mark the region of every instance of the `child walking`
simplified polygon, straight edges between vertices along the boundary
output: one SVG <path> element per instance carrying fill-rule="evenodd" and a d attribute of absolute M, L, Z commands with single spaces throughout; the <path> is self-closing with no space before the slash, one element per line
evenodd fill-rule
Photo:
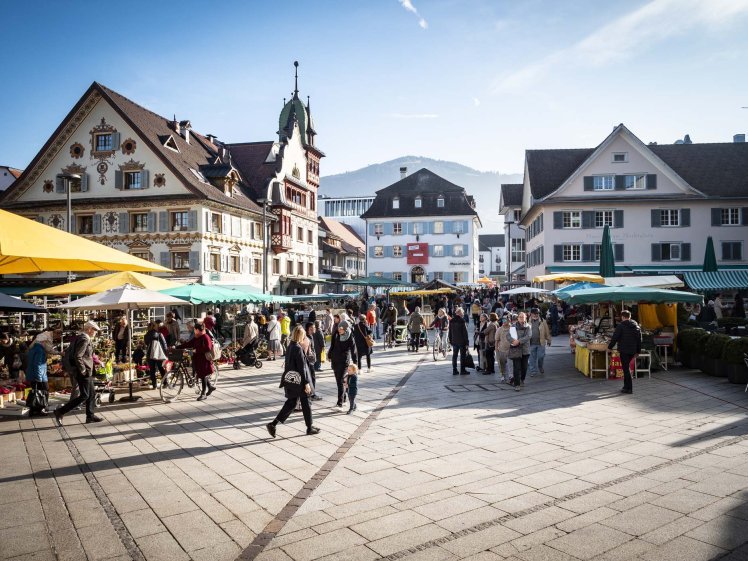
<path fill-rule="evenodd" d="M 359 370 L 356 364 L 350 364 L 347 369 L 344 381 L 344 389 L 347 393 L 349 404 L 349 409 L 346 414 L 350 414 L 357 409 L 355 402 L 355 399 L 357 395 L 358 383 L 358 376 Z"/>

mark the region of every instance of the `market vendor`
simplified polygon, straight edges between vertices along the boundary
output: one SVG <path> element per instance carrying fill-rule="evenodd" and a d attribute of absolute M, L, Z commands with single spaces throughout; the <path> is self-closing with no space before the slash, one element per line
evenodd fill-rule
<path fill-rule="evenodd" d="M 131 335 L 130 328 L 126 317 L 122 316 L 114 327 L 112 335 L 115 345 L 115 362 L 127 362 L 128 343 Z"/>

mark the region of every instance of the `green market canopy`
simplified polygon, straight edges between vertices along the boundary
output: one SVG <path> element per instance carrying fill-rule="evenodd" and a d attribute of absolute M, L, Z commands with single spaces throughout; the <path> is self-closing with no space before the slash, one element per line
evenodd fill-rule
<path fill-rule="evenodd" d="M 585 289 L 569 291 L 558 297 L 571 304 L 588 304 L 613 302 L 672 303 L 684 302 L 691 303 L 703 303 L 703 296 L 687 292 L 661 289 L 626 287 L 608 287 L 604 288 Z"/>
<path fill-rule="evenodd" d="M 744 270 L 721 270 L 712 272 L 688 272 L 684 274 L 684 280 L 689 287 L 695 290 L 706 291 L 733 290 L 748 289 L 748 271 Z"/>

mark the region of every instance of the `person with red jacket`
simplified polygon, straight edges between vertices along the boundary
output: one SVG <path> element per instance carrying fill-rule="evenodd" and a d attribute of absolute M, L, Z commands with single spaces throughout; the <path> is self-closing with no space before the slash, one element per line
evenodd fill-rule
<path fill-rule="evenodd" d="M 210 377 L 214 372 L 215 367 L 212 359 L 213 343 L 212 339 L 206 332 L 206 326 L 201 323 L 195 323 L 194 328 L 194 337 L 190 340 L 177 345 L 176 349 L 181 349 L 190 348 L 194 350 L 192 357 L 192 365 L 196 375 L 200 381 L 202 388 L 201 394 L 197 399 L 199 402 L 205 400 L 217 388 L 210 383 Z"/>

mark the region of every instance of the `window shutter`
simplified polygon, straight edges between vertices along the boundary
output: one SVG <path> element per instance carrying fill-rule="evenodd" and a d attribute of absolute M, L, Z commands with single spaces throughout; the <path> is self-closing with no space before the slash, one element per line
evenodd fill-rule
<path fill-rule="evenodd" d="M 463 244 L 463 256 L 467 257 L 469 254 L 469 245 L 467 244 Z"/>
<path fill-rule="evenodd" d="M 222 224 L 221 230 L 223 234 L 229 234 L 230 224 L 230 220 L 229 215 L 225 213 L 221 215 L 221 226 Z"/>
<path fill-rule="evenodd" d="M 212 227 L 211 214 L 208 210 L 205 213 L 205 221 L 206 227 L 205 225 L 205 230 L 209 232 L 212 231 Z"/>
<path fill-rule="evenodd" d="M 651 260 L 654 261 L 660 261 L 662 260 L 661 253 L 661 245 L 658 243 L 654 243 L 652 244 L 651 245 Z"/>
<path fill-rule="evenodd" d="M 148 232 L 155 232 L 156 230 L 157 213 L 153 212 L 149 212 L 147 216 L 147 228 Z"/>
<path fill-rule="evenodd" d="M 616 262 L 622 262 L 624 259 L 624 244 L 614 244 L 614 257 Z"/>
<path fill-rule="evenodd" d="M 374 257 L 374 246 L 370 246 L 368 249 L 370 259 Z"/>
<path fill-rule="evenodd" d="M 65 183 L 63 178 L 61 175 L 57 175 L 55 179 L 55 192 L 58 193 L 65 193 Z"/>
<path fill-rule="evenodd" d="M 594 211 L 582 211 L 582 228 L 585 229 L 594 228 L 595 222 L 595 215 Z"/>
<path fill-rule="evenodd" d="M 146 189 L 150 187 L 149 175 L 149 171 L 144 169 L 145 170 L 141 170 L 141 189 Z"/>
<path fill-rule="evenodd" d="M 444 245 L 444 256 L 446 257 L 450 257 L 453 255 L 452 246 L 450 245 Z"/>
<path fill-rule="evenodd" d="M 129 218 L 129 214 L 125 212 L 126 213 L 119 213 L 119 233 L 129 233 L 130 229 Z"/>
<path fill-rule="evenodd" d="M 746 225 L 748 225 L 748 207 L 743 207 L 741 210 L 741 224 L 745 226 Z"/>
<path fill-rule="evenodd" d="M 368 235 L 374 236 L 374 224 L 372 223 L 367 225 L 368 231 Z"/>
<path fill-rule="evenodd" d="M 553 214 L 553 228 L 556 229 L 562 229 L 563 227 L 563 213 L 560 211 L 554 211 Z"/>
<path fill-rule="evenodd" d="M 584 262 L 590 262 L 594 260 L 594 245 L 590 244 L 582 244 L 581 259 Z"/>
<path fill-rule="evenodd" d="M 394 229 L 394 224 L 392 223 L 384 223 L 383 228 L 383 234 L 386 235 L 393 235 Z"/>
<path fill-rule="evenodd" d="M 189 266 L 192 271 L 197 271 L 200 269 L 199 256 L 199 251 L 189 251 Z"/>
<path fill-rule="evenodd" d="M 646 189 L 651 190 L 653 190 L 657 188 L 657 175 L 655 174 L 647 174 L 646 177 Z"/>
<path fill-rule="evenodd" d="M 469 221 L 462 221 L 462 223 L 463 233 L 468 234 L 469 230 Z"/>
<path fill-rule="evenodd" d="M 584 184 L 584 191 L 593 191 L 594 189 L 594 178 L 591 176 L 585 176 L 583 186 Z"/>
<path fill-rule="evenodd" d="M 82 172 L 81 177 L 81 184 L 80 189 L 81 187 L 81 192 L 87 192 L 88 190 L 88 174 Z"/>
<path fill-rule="evenodd" d="M 162 251 L 161 253 L 160 251 L 160 265 L 164 267 L 171 268 L 170 257 L 170 252 L 166 251 Z"/>
<path fill-rule="evenodd" d="M 615 190 L 625 190 L 625 175 L 616 175 L 615 177 L 615 181 L 614 186 Z"/>
<path fill-rule="evenodd" d="M 690 261 L 691 259 L 691 244 L 689 243 L 682 243 L 681 246 L 681 261 Z"/>
<path fill-rule="evenodd" d="M 614 213 L 614 228 L 623 228 L 624 226 L 624 211 L 622 210 L 615 210 Z"/>
<path fill-rule="evenodd" d="M 453 228 L 452 221 L 445 221 L 444 224 L 444 234 L 452 234 L 453 232 Z"/>
<path fill-rule="evenodd" d="M 119 132 L 114 132 L 112 135 L 112 149 L 115 151 L 119 150 L 121 141 L 121 136 Z"/>
<path fill-rule="evenodd" d="M 115 188 L 119 189 L 123 189 L 124 188 L 124 184 L 123 173 L 121 170 L 115 170 Z"/>
<path fill-rule="evenodd" d="M 384 257 L 393 257 L 393 250 L 392 246 L 385 246 L 384 249 Z"/>
<path fill-rule="evenodd" d="M 164 232 L 169 231 L 168 220 L 168 213 L 165 211 L 160 211 L 158 214 L 159 231 Z"/>
<path fill-rule="evenodd" d="M 93 216 L 92 223 L 93 221 L 92 228 L 93 234 L 101 234 L 102 228 L 102 218 L 101 214 L 94 214 Z"/>
<path fill-rule="evenodd" d="M 651 226 L 654 227 L 660 227 L 661 225 L 661 214 L 659 209 L 652 209 L 651 212 Z"/>
<path fill-rule="evenodd" d="M 433 257 L 433 245 L 429 244 L 428 247 L 428 255 L 429 257 Z"/>
<path fill-rule="evenodd" d="M 194 211 L 189 211 L 188 220 L 188 228 L 193 231 L 197 229 L 197 223 L 198 215 L 197 211 L 192 210 Z"/>
<path fill-rule="evenodd" d="M 680 226 L 683 227 L 690 227 L 690 209 L 686 208 L 687 209 L 681 209 L 680 212 Z"/>
<path fill-rule="evenodd" d="M 563 245 L 554 245 L 554 262 L 562 262 L 563 260 Z"/>
<path fill-rule="evenodd" d="M 731 257 L 730 244 L 726 242 L 721 242 L 721 259 L 723 260 L 727 260 L 731 259 Z"/>

